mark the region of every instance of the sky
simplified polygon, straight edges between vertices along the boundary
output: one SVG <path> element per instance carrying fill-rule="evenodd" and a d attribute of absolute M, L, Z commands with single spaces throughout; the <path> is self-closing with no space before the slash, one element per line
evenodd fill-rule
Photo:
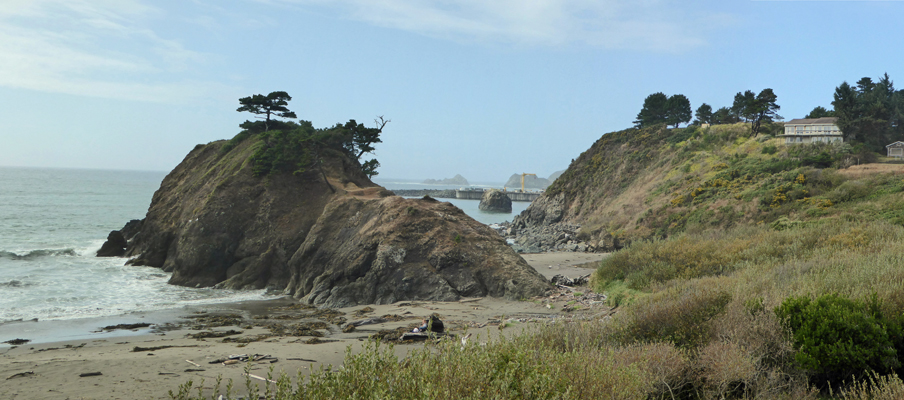
<path fill-rule="evenodd" d="M 251 114 L 235 112 L 241 97 L 284 90 L 293 96 L 288 108 L 320 128 L 354 119 L 372 126 L 377 115 L 390 120 L 374 153 L 381 164 L 378 178 L 419 180 L 447 178 L 459 174 L 474 182 L 503 182 L 514 173 L 537 173 L 541 178 L 563 169 L 605 133 L 629 128 L 649 93 L 685 94 L 693 105 L 730 106 L 736 92 L 773 88 L 785 119 L 801 118 L 816 106 L 830 107 L 836 85 L 888 73 L 892 79 L 904 79 L 903 1 L 463 0 L 1 0 L 0 5 L 0 166 L 170 171 L 197 145 L 234 136 Z"/>

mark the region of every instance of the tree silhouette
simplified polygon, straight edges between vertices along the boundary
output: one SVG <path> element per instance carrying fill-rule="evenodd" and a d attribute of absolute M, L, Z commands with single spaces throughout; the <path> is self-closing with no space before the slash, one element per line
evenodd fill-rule
<path fill-rule="evenodd" d="M 250 112 L 257 115 L 264 120 L 265 126 L 265 131 L 269 130 L 269 124 L 271 120 L 271 115 L 283 118 L 297 118 L 296 114 L 286 107 L 291 98 L 285 91 L 275 91 L 265 96 L 258 94 L 238 99 L 241 105 L 237 110 L 239 112 Z"/>

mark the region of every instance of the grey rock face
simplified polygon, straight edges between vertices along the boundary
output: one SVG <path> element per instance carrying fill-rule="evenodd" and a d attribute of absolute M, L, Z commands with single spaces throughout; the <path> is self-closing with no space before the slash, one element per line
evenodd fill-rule
<path fill-rule="evenodd" d="M 489 190 L 484 193 L 479 204 L 478 208 L 484 211 L 497 212 L 512 213 L 512 201 L 506 194 L 498 190 Z"/>

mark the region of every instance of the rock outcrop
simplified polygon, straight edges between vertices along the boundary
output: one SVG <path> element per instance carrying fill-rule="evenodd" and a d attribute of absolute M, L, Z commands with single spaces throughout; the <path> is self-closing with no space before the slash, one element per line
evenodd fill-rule
<path fill-rule="evenodd" d="M 130 257 L 129 264 L 153 266 L 172 272 L 170 283 L 184 286 L 247 289 L 271 288 L 319 306 L 335 307 L 362 304 L 382 304 L 405 300 L 455 300 L 464 296 L 490 296 L 516 299 L 542 294 L 550 285 L 491 229 L 477 222 L 452 205 L 429 199 L 403 199 L 370 182 L 355 161 L 338 151 L 322 151 L 322 169 L 296 174 L 282 173 L 256 178 L 249 157 L 262 142 L 255 135 L 225 152 L 226 140 L 198 146 L 164 179 L 134 237 L 127 237 L 125 256 Z"/>
<path fill-rule="evenodd" d="M 120 230 L 111 231 L 102 247 L 97 251 L 96 256 L 99 257 L 120 257 L 125 255 L 128 244 L 128 240 L 132 238 L 140 230 L 141 224 L 141 220 L 132 220 Z"/>
<path fill-rule="evenodd" d="M 479 209 L 483 211 L 506 213 L 512 213 L 512 201 L 505 193 L 499 190 L 487 190 L 483 195 L 478 206 Z"/>
<path fill-rule="evenodd" d="M 109 233 L 106 240 L 96 254 L 97 257 L 121 257 L 126 253 L 127 242 L 120 230 L 114 230 Z"/>
<path fill-rule="evenodd" d="M 428 179 L 423 182 L 425 184 L 432 184 L 453 185 L 457 185 L 468 186 L 469 184 L 468 180 L 459 174 L 457 174 L 452 178 L 438 179 Z"/>
<path fill-rule="evenodd" d="M 531 175 L 524 176 L 524 185 L 525 189 L 544 189 L 551 185 L 555 180 L 565 172 L 564 170 L 560 171 L 556 171 L 547 178 L 542 178 Z M 512 174 L 505 184 L 505 187 L 510 188 L 516 188 L 520 189 L 521 185 L 521 174 Z"/>

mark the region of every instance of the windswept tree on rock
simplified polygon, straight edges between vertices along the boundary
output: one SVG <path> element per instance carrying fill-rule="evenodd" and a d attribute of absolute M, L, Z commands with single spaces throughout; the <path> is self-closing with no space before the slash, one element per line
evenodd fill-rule
<path fill-rule="evenodd" d="M 288 103 L 292 98 L 284 91 L 275 91 L 265 96 L 258 94 L 238 99 L 241 105 L 236 111 L 241 112 L 250 112 L 259 116 L 257 118 L 264 119 L 264 131 L 268 131 L 270 126 L 271 116 L 286 118 L 297 118 L 296 114 L 287 108 Z"/>

